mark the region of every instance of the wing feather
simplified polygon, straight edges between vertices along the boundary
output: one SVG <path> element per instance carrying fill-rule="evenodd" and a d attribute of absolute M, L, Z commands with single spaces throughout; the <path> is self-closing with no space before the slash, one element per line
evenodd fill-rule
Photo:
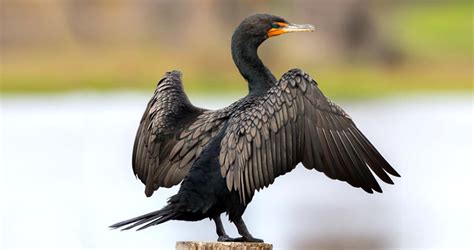
<path fill-rule="evenodd" d="M 239 110 L 229 118 L 229 127 L 221 143 L 220 160 L 222 176 L 226 178 L 229 190 L 238 190 L 244 203 L 252 196 L 254 192 L 273 183 L 275 178 L 291 171 L 300 161 L 307 169 L 315 169 L 326 174 L 329 178 L 344 181 L 355 187 L 359 187 L 370 193 L 374 191 L 383 192 L 371 170 L 385 183 L 393 183 L 388 174 L 395 176 L 400 176 L 381 155 L 355 125 L 347 114 L 338 106 L 325 97 L 319 89 L 315 81 L 308 75 L 296 69 L 286 73 L 275 86 L 270 89 L 265 96 L 253 100 L 251 104 Z"/>
<path fill-rule="evenodd" d="M 159 82 L 153 96 L 149 102 L 141 120 L 135 139 L 132 160 L 134 174 L 146 185 L 145 194 L 150 197 L 154 191 L 160 187 L 170 187 L 181 182 L 189 170 L 191 165 L 201 152 L 203 147 L 209 142 L 210 138 L 222 128 L 224 122 L 229 118 L 230 108 L 221 110 L 213 111 L 206 110 L 195 107 L 191 104 L 184 91 L 181 79 L 181 73 L 177 71 L 167 72 L 163 79 Z"/>

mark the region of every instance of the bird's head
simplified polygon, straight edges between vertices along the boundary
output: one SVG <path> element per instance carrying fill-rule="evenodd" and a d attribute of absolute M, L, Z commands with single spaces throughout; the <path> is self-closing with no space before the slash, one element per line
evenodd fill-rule
<path fill-rule="evenodd" d="M 235 31 L 234 36 L 238 35 L 243 42 L 252 42 L 260 44 L 268 38 L 292 32 L 311 32 L 315 30 L 314 25 L 304 24 L 293 24 L 287 21 L 283 18 L 274 15 L 266 14 L 253 14 L 242 21 Z"/>

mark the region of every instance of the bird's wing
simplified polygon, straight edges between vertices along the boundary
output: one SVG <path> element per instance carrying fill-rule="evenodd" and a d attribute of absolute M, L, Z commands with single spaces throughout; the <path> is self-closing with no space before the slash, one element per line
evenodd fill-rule
<path fill-rule="evenodd" d="M 295 69 L 286 73 L 275 86 L 270 89 L 255 105 L 250 105 L 247 109 L 235 114 L 230 118 L 227 131 L 221 143 L 221 148 L 219 159 L 221 166 L 221 173 L 226 179 L 228 189 L 239 191 L 243 202 L 256 191 L 273 183 L 275 178 L 292 170 L 300 161 L 307 169 L 315 169 L 326 174 L 330 178 L 345 181 L 355 187 L 360 187 L 371 194 L 373 190 L 380 192 L 382 191 L 371 171 L 386 183 L 393 183 L 387 173 L 398 176 L 398 174 L 381 155 L 355 125 L 349 116 L 338 106 L 325 97 L 311 77 L 299 70 Z"/>
<path fill-rule="evenodd" d="M 192 105 L 184 92 L 181 79 L 181 73 L 177 71 L 167 72 L 163 79 L 159 82 L 154 94 L 149 102 L 141 120 L 134 143 L 132 162 L 134 174 L 146 185 L 145 194 L 150 197 L 154 191 L 160 187 L 170 187 L 181 182 L 195 160 L 208 142 L 218 131 L 227 117 L 226 110 L 211 111 L 197 108 Z"/>

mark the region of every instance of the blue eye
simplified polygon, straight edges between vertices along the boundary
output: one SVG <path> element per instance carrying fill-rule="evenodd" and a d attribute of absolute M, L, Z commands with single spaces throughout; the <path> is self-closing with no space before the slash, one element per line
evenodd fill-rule
<path fill-rule="evenodd" d="M 280 25 L 276 23 L 273 23 L 271 27 L 275 29 L 280 28 Z"/>

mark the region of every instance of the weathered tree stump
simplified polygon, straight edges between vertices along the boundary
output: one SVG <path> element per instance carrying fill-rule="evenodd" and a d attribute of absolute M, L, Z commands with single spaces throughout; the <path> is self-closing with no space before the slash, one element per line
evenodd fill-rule
<path fill-rule="evenodd" d="M 204 242 L 186 241 L 181 242 L 176 242 L 176 250 L 272 250 L 273 248 L 272 244 L 263 243 L 241 242 Z"/>

